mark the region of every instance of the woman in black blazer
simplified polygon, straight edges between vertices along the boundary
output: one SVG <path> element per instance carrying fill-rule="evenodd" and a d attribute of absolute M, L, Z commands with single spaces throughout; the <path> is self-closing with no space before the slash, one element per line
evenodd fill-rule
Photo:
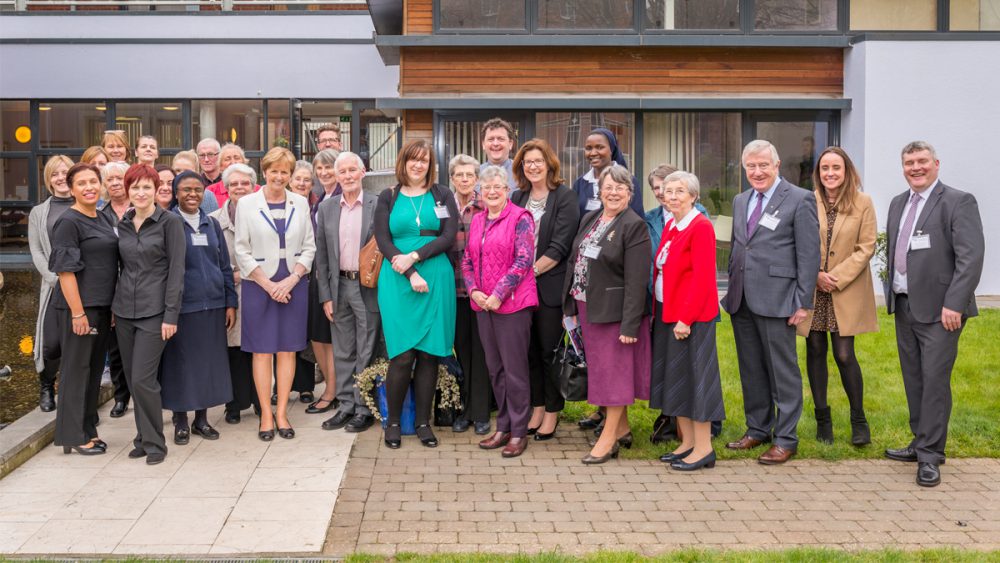
<path fill-rule="evenodd" d="M 533 314 L 529 358 L 532 414 L 527 431 L 537 440 L 548 440 L 554 436 L 559 414 L 564 407 L 564 401 L 558 387 L 554 363 L 554 351 L 562 334 L 562 299 L 567 257 L 579 223 L 579 212 L 575 195 L 560 176 L 560 163 L 550 145 L 542 139 L 533 139 L 523 144 L 513 160 L 512 169 L 519 188 L 511 197 L 511 201 L 531 212 L 535 222 L 535 234 L 536 259 L 534 266 L 539 304 Z"/>

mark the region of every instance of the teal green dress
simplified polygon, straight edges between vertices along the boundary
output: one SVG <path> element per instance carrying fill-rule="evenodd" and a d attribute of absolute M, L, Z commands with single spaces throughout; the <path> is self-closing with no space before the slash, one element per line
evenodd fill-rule
<path fill-rule="evenodd" d="M 414 293 L 407 277 L 394 271 L 388 258 L 384 259 L 378 282 L 378 299 L 387 351 L 390 359 L 408 350 L 416 349 L 435 356 L 446 356 L 452 353 L 455 331 L 456 299 L 454 270 L 445 252 L 415 264 L 416 271 L 427 281 L 429 293 Z M 420 196 L 410 197 L 400 193 L 389 216 L 389 230 L 395 245 L 403 255 L 417 250 L 433 240 L 435 236 L 420 236 L 420 230 L 436 231 L 441 228 L 441 221 L 436 217 L 433 195 L 428 192 Z M 417 220 L 419 210 L 419 226 Z"/>

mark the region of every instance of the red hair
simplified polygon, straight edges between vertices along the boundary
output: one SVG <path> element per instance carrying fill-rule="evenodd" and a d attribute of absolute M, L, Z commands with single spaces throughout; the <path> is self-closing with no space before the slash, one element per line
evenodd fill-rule
<path fill-rule="evenodd" d="M 159 184 L 160 180 L 158 173 L 152 166 L 141 164 L 134 164 L 129 167 L 124 176 L 123 182 L 127 193 L 130 192 L 131 188 L 141 180 L 150 180 L 155 188 Z"/>

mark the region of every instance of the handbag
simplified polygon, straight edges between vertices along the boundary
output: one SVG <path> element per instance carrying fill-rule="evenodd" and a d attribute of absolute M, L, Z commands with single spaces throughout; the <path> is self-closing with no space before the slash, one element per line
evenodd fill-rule
<path fill-rule="evenodd" d="M 359 255 L 359 273 L 360 283 L 363 287 L 372 288 L 376 288 L 380 271 L 384 257 L 378 248 L 375 237 L 372 237 L 361 249 Z"/>
<path fill-rule="evenodd" d="M 569 342 L 570 335 L 567 333 L 557 348 L 554 361 L 558 363 L 558 381 L 560 393 L 566 401 L 587 401 L 588 383 L 588 375 L 585 357 Z"/>

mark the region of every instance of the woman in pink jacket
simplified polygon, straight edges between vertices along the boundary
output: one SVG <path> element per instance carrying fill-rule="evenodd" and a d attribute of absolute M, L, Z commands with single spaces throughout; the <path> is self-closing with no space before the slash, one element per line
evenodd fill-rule
<path fill-rule="evenodd" d="M 508 175 L 503 168 L 490 165 L 480 173 L 480 189 L 486 210 L 477 214 L 472 221 L 462 262 L 462 272 L 477 322 L 498 410 L 495 434 L 479 443 L 482 449 L 503 448 L 502 457 L 516 457 L 523 453 L 527 445 L 527 428 L 531 412 L 530 401 L 528 351 L 532 310 L 538 305 L 535 279 L 531 272 L 534 261 L 534 220 L 529 212 L 508 201 Z"/>

